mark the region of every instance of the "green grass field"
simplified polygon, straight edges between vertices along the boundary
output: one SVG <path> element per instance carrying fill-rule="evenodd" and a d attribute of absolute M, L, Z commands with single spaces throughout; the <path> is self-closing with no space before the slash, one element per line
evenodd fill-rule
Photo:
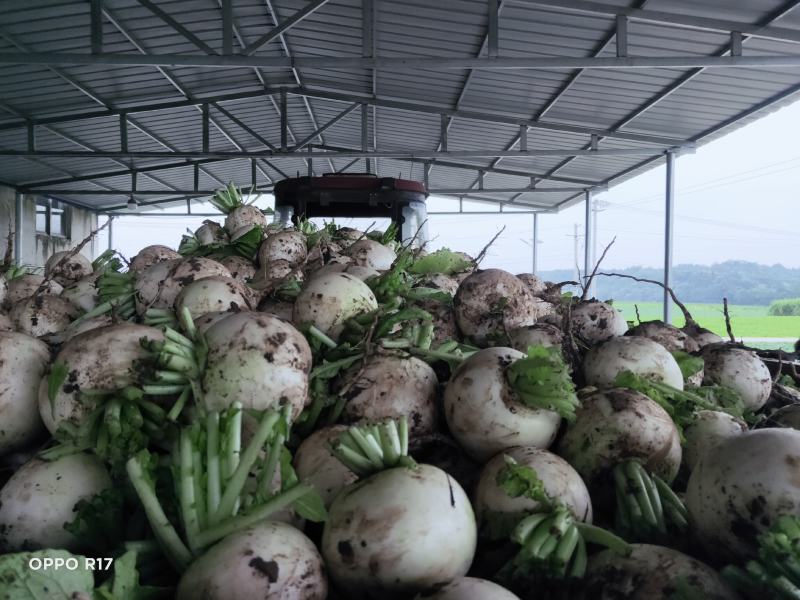
<path fill-rule="evenodd" d="M 795 340 L 800 337 L 800 316 L 768 316 L 766 306 L 731 305 L 729 308 L 733 333 L 738 338 L 783 338 Z M 721 304 L 687 304 L 687 307 L 696 321 L 702 326 L 722 336 L 727 337 Z M 634 305 L 638 305 L 639 315 L 643 321 L 663 318 L 661 303 L 651 302 L 636 303 L 632 302 L 614 301 L 613 305 L 622 311 L 627 320 L 637 320 Z M 793 342 L 782 343 L 766 342 L 750 344 L 757 347 L 791 349 Z M 673 315 L 673 323 L 681 327 L 685 322 L 678 308 L 674 306 Z"/>

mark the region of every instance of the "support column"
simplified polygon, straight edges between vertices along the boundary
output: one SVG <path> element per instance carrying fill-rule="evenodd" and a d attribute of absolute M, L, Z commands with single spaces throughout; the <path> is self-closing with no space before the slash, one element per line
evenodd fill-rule
<path fill-rule="evenodd" d="M 113 223 L 114 217 L 109 215 L 108 220 L 108 249 L 113 251 Z"/>
<path fill-rule="evenodd" d="M 583 277 L 587 279 L 594 265 L 594 230 L 592 225 L 592 221 L 594 216 L 592 194 L 591 189 L 585 190 L 585 210 L 584 253 L 584 268 Z M 590 289 L 588 296 L 593 297 L 592 289 Z"/>
<path fill-rule="evenodd" d="M 16 191 L 15 196 L 15 225 L 14 252 L 15 260 L 17 265 L 23 264 L 22 253 L 24 233 L 24 197 L 22 193 Z"/>
<path fill-rule="evenodd" d="M 538 269 L 538 242 L 539 244 L 538 235 L 538 213 L 534 212 L 533 215 L 532 243 L 532 273 L 535 275 Z"/>
<path fill-rule="evenodd" d="M 664 260 L 663 282 L 665 287 L 663 297 L 663 321 L 668 324 L 671 323 L 672 304 L 670 296 L 666 288 L 671 286 L 671 275 L 673 256 L 673 245 L 674 203 L 675 169 L 675 155 L 674 151 L 666 151 L 665 210 Z"/>

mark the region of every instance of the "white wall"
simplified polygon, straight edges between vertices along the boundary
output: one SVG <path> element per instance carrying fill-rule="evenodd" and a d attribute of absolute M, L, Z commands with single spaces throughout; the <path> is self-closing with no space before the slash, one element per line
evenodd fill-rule
<path fill-rule="evenodd" d="M 42 267 L 48 258 L 55 252 L 72 248 L 88 236 L 97 225 L 97 218 L 94 213 L 71 207 L 70 238 L 53 237 L 35 232 L 36 209 L 34 196 L 23 196 L 24 207 L 21 256 L 14 258 L 18 264 Z M 8 187 L 0 186 L 0 259 L 4 253 L 8 237 L 9 227 L 15 229 L 15 191 Z M 81 253 L 91 260 L 95 255 L 97 244 L 90 242 L 84 248 Z"/>

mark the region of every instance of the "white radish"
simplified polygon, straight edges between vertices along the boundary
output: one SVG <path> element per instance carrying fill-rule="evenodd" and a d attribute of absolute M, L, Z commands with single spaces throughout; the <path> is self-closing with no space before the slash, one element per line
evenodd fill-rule
<path fill-rule="evenodd" d="M 345 321 L 352 317 L 377 309 L 378 305 L 374 294 L 366 284 L 355 277 L 344 273 L 333 273 L 314 278 L 307 282 L 295 301 L 292 321 L 299 326 L 314 325 L 324 333 L 336 339 L 343 329 Z"/>
<path fill-rule="evenodd" d="M 357 476 L 333 455 L 330 445 L 332 441 L 349 428 L 344 425 L 336 425 L 316 430 L 302 442 L 294 455 L 293 464 L 299 478 L 313 485 L 322 498 L 328 508 L 338 493 L 347 486 L 357 480 Z"/>
<path fill-rule="evenodd" d="M 502 335 L 503 332 L 535 323 L 536 318 L 534 298 L 523 283 L 515 276 L 505 271 L 497 269 L 488 269 L 473 273 L 461 282 L 454 298 L 454 305 L 457 322 L 461 332 L 479 346 L 484 347 L 490 344 L 492 335 Z"/>
<path fill-rule="evenodd" d="M 27 274 L 15 278 L 8 282 L 8 292 L 6 298 L 6 302 L 9 306 L 13 306 L 22 301 L 30 297 L 44 284 L 41 294 L 58 295 L 63 291 L 63 287 L 57 282 L 53 280 L 46 280 L 43 276 L 31 274 Z"/>
<path fill-rule="evenodd" d="M 69 285 L 71 283 L 92 274 L 92 265 L 89 259 L 78 253 L 74 253 L 71 251 L 61 251 L 53 254 L 46 262 L 44 268 L 45 276 L 56 281 L 63 286 Z"/>
<path fill-rule="evenodd" d="M 245 409 L 277 409 L 286 404 L 291 405 L 293 419 L 298 416 L 308 401 L 308 377 L 311 367 L 311 350 L 304 336 L 289 323 L 273 315 L 253 312 L 240 312 L 221 319 L 207 329 L 205 336 L 208 347 L 207 363 L 202 382 L 204 404 L 210 410 L 224 410 L 234 402 L 241 402 Z"/>
<path fill-rule="evenodd" d="M 499 585 L 488 580 L 469 577 L 464 577 L 432 592 L 427 592 L 416 596 L 414 600 L 519 600 L 519 597 Z"/>
<path fill-rule="evenodd" d="M 565 505 L 576 518 L 587 523 L 592 523 L 592 507 L 590 495 L 584 482 L 572 466 L 562 458 L 544 449 L 532 447 L 512 447 L 495 456 L 484 465 L 474 495 L 474 507 L 479 520 L 484 524 L 496 517 L 519 517 L 519 521 L 525 514 L 535 512 L 539 505 L 536 501 L 524 497 L 512 498 L 497 482 L 498 475 L 506 465 L 506 456 L 513 458 L 520 465 L 531 468 L 543 485 L 548 497 Z"/>
<path fill-rule="evenodd" d="M 684 431 L 683 460 L 690 470 L 694 468 L 700 459 L 707 454 L 714 451 L 720 443 L 736 435 L 740 435 L 748 430 L 746 423 L 739 419 L 725 412 L 708 410 L 702 410 L 697 413 L 693 422 Z"/>
<path fill-rule="evenodd" d="M 433 433 L 437 429 L 438 421 L 437 398 L 438 382 L 435 372 L 427 363 L 417 358 L 391 355 L 376 355 L 368 359 L 362 368 L 360 364 L 354 366 L 342 377 L 349 387 L 345 395 L 346 401 L 343 413 L 344 419 L 351 423 L 363 421 L 374 422 L 407 416 L 411 437 Z"/>
<path fill-rule="evenodd" d="M 683 375 L 677 362 L 663 345 L 644 337 L 626 337 L 615 337 L 592 347 L 586 355 L 583 365 L 584 376 L 588 385 L 604 388 L 612 387 L 617 376 L 624 371 L 629 371 L 637 375 L 653 379 L 667 384 L 682 391 L 684 383 Z"/>
<path fill-rule="evenodd" d="M 695 534 L 708 551 L 719 556 L 738 560 L 755 555 L 758 535 L 767 531 L 780 516 L 800 516 L 800 431 L 783 428 L 771 428 L 747 432 L 723 441 L 711 452 L 704 455 L 690 474 L 685 499 Z"/>
<path fill-rule="evenodd" d="M 301 532 L 288 524 L 272 521 L 263 521 L 258 524 L 227 537 L 213 546 L 191 564 L 188 570 L 182 575 L 176 591 L 175 600 L 249 600 L 257 598 L 261 600 L 323 600 L 327 597 L 328 587 L 327 579 L 320 555 L 313 543 Z"/>
<path fill-rule="evenodd" d="M 547 323 L 538 323 L 514 329 L 508 332 L 509 340 L 514 348 L 522 352 L 526 352 L 529 346 L 561 347 L 563 340 L 563 333 L 557 326 Z"/>
<path fill-rule="evenodd" d="M 143 271 L 148 267 L 156 263 L 171 260 L 180 259 L 181 255 L 174 250 L 166 246 L 160 245 L 151 245 L 141 249 L 131 261 L 130 266 L 130 270 L 137 273 Z"/>
<path fill-rule="evenodd" d="M 705 361 L 704 370 L 704 382 L 717 384 L 731 388 L 739 394 L 744 403 L 745 408 L 752 411 L 760 409 L 768 401 L 772 387 L 772 380 L 769 370 L 761 359 L 753 351 L 722 344 L 724 345 L 710 345 L 703 348 L 701 355 Z"/>
<path fill-rule="evenodd" d="M 571 307 L 570 322 L 573 333 L 590 344 L 594 344 L 625 333 L 629 329 L 622 313 L 607 303 L 592 300 L 579 303 Z"/>
<path fill-rule="evenodd" d="M 64 525 L 73 520 L 75 506 L 80 500 L 87 499 L 111 487 L 112 482 L 106 469 L 98 458 L 86 453 L 74 453 L 49 462 L 34 458 L 21 467 L 9 480 L 0 491 L 0 552 L 7 552 L 53 548 L 76 550 L 81 548 L 83 542 L 65 529 Z"/>
<path fill-rule="evenodd" d="M 79 316 L 80 310 L 70 301 L 60 296 L 42 294 L 31 297 L 14 305 L 11 310 L 10 317 L 17 331 L 36 337 L 44 337 L 64 331 L 71 322 Z"/>
<path fill-rule="evenodd" d="M 557 452 L 571 464 L 591 487 L 605 477 L 616 464 L 629 459 L 635 459 L 641 462 L 648 471 L 671 483 L 677 474 L 682 460 L 682 452 L 679 433 L 673 421 L 663 408 L 645 395 L 627 389 L 615 388 L 596 393 L 583 399 L 574 422 L 570 424 L 558 444 Z"/>
<path fill-rule="evenodd" d="M 45 343 L 33 337 L 19 333 L 1 331 L 0 336 L 0 421 L 0 457 L 36 440 L 45 430 L 38 410 L 38 388 L 50 359 L 50 351 Z"/>
<path fill-rule="evenodd" d="M 556 412 L 528 407 L 519 401 L 507 380 L 506 369 L 511 363 L 526 356 L 517 350 L 499 347 L 482 350 L 474 354 L 462 363 L 453 374 L 444 394 L 444 412 L 450 430 L 453 436 L 470 456 L 482 461 L 512 446 L 531 446 L 547 448 L 554 440 L 562 419 Z"/>
<path fill-rule="evenodd" d="M 285 230 L 273 234 L 267 237 L 260 245 L 257 255 L 259 264 L 263 266 L 273 261 L 280 260 L 285 261 L 293 268 L 303 263 L 307 257 L 307 242 L 306 237 L 301 231 Z"/>
<path fill-rule="evenodd" d="M 211 312 L 237 312 L 241 310 L 250 310 L 252 293 L 245 285 L 230 277 L 217 275 L 196 280 L 185 286 L 175 300 L 176 311 L 187 309 L 193 318 Z"/>
<path fill-rule="evenodd" d="M 347 255 L 351 257 L 356 265 L 373 269 L 379 271 L 385 271 L 390 269 L 396 258 L 396 254 L 394 250 L 376 241 L 367 238 L 363 238 L 349 246 L 346 251 Z"/>
<path fill-rule="evenodd" d="M 352 598 L 376 599 L 403 598 L 461 577 L 467 573 L 473 559 L 477 538 L 475 518 L 467 495 L 455 480 L 442 470 L 429 465 L 419 465 L 416 469 L 401 467 L 385 470 L 342 490 L 331 505 L 321 544 L 322 553 L 332 579 Z"/>

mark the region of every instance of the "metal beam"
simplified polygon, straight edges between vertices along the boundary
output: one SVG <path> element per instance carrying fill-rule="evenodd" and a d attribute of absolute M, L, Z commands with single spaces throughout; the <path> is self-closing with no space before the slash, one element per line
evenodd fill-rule
<path fill-rule="evenodd" d="M 595 241 L 593 237 L 593 233 L 592 220 L 594 216 L 592 190 L 585 190 L 585 213 L 584 236 L 584 269 L 583 276 L 586 282 L 588 282 L 588 278 L 594 266 L 594 249 Z M 589 289 L 589 297 L 593 297 L 592 292 L 592 288 Z"/>
<path fill-rule="evenodd" d="M 539 241 L 538 226 L 538 213 L 533 213 L 532 236 L 532 272 L 535 276 L 538 270 L 538 245 Z"/>
<path fill-rule="evenodd" d="M 665 323 L 670 324 L 672 313 L 672 301 L 669 293 L 667 289 L 671 284 L 671 276 L 673 257 L 674 223 L 675 169 L 675 154 L 667 151 L 666 156 L 665 206 L 664 264 L 663 279 L 664 286 L 663 299 L 663 319 Z"/>
<path fill-rule="evenodd" d="M 339 113 L 323 125 L 318 128 L 312 133 L 292 147 L 290 151 L 296 151 L 301 149 L 308 145 L 311 141 L 329 128 L 337 123 L 360 106 L 358 103 L 354 103 Z"/>
<path fill-rule="evenodd" d="M 268 57 L 233 55 L 229 56 L 174 54 L 130 54 L 126 53 L 90 54 L 40 52 L 27 54 L 13 53 L 0 53 L 0 64 L 46 65 L 57 66 L 132 66 L 222 68 L 302 69 L 375 69 L 397 71 L 482 69 L 494 70 L 611 69 L 687 68 L 699 67 L 716 68 L 790 68 L 800 66 L 800 55 L 715 56 L 609 57 L 576 58 L 572 57 L 501 57 L 492 59 L 468 57 L 455 58 L 406 56 L 378 57 Z"/>
<path fill-rule="evenodd" d="M 46 118 L 33 118 L 29 121 L 36 125 L 51 124 L 115 116 L 124 112 L 130 115 L 139 112 L 149 112 L 200 105 L 206 102 L 217 104 L 280 94 L 282 90 L 304 96 L 348 103 L 363 103 L 373 106 L 428 114 L 445 115 L 454 118 L 504 124 L 587 135 L 596 134 L 601 137 L 608 137 L 654 144 L 681 144 L 683 140 L 671 137 L 612 131 L 601 129 L 538 121 L 500 113 L 456 109 L 443 105 L 420 104 L 410 101 L 401 101 L 390 99 L 373 98 L 368 95 L 349 94 L 306 88 L 299 86 L 281 86 L 258 91 L 202 97 L 195 97 L 174 101 L 125 106 L 124 108 L 92 111 Z M 27 127 L 28 119 L 16 122 L 0 124 L 0 131 Z"/>
<path fill-rule="evenodd" d="M 115 195 L 154 196 L 162 196 L 174 194 L 180 194 L 202 196 L 214 195 L 218 190 L 213 189 L 203 190 L 198 189 L 184 190 L 179 189 L 171 190 L 152 190 L 118 189 L 101 190 L 93 189 L 22 187 L 21 187 L 23 191 L 33 193 L 49 195 L 82 196 L 111 196 Z M 584 191 L 584 188 L 576 188 L 571 188 L 471 188 L 434 188 L 427 191 L 432 195 L 463 195 L 475 192 L 480 192 L 486 194 L 504 193 L 537 194 L 570 193 L 578 191 Z M 255 186 L 262 191 L 268 191 L 272 190 L 272 184 Z"/>
<path fill-rule="evenodd" d="M 249 56 L 256 52 L 257 50 L 280 36 L 285 32 L 298 23 L 329 2 L 329 0 L 315 0 L 277 25 L 268 32 L 246 47 L 243 51 L 244 56 Z"/>
<path fill-rule="evenodd" d="M 90 0 L 90 28 L 91 50 L 92 54 L 101 54 L 103 51 L 103 34 L 102 11 L 102 0 Z"/>
<path fill-rule="evenodd" d="M 24 197 L 22 192 L 18 191 L 15 194 L 15 221 L 14 254 L 16 262 L 19 266 L 23 264 L 22 250 L 24 241 Z"/>
<path fill-rule="evenodd" d="M 729 33 L 735 31 L 751 36 L 778 41 L 800 43 L 800 31 L 793 29 L 755 25 L 751 23 L 722 19 L 694 16 L 689 14 L 636 8 L 630 8 L 583 0 L 513 0 L 526 4 L 533 4 L 568 11 L 607 15 L 611 17 L 622 16 L 641 21 L 682 28 Z"/>
<path fill-rule="evenodd" d="M 139 4 L 144 7 L 179 34 L 202 51 L 210 55 L 217 54 L 214 50 L 188 29 L 157 5 L 149 0 L 137 0 Z"/>
<path fill-rule="evenodd" d="M 93 151 L 27 150 L 0 150 L 0 156 L 82 157 L 101 158 L 187 158 L 191 159 L 206 158 L 230 159 L 237 158 L 355 158 L 392 158 L 425 159 L 445 158 L 538 157 L 609 156 L 646 156 L 658 154 L 668 149 L 664 147 L 639 147 L 641 148 L 569 149 L 530 150 L 525 151 L 515 150 L 460 150 L 434 151 L 426 149 L 375 150 L 351 150 L 316 152 L 312 154 L 301 154 L 290 151 L 276 152 L 262 150 L 252 151 L 243 150 L 231 151 L 208 150 L 204 151 L 107 151 L 99 150 Z M 487 170 L 483 167 L 476 165 L 474 170 Z"/>

